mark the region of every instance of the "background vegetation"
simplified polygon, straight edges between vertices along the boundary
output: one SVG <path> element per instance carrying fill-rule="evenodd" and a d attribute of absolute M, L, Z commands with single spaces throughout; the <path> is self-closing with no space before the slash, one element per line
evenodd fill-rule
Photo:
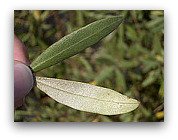
<path fill-rule="evenodd" d="M 35 87 L 27 97 L 23 106 L 15 110 L 15 121 L 37 121 L 82 122 L 128 122 L 132 121 L 136 122 L 145 121 L 164 121 L 164 47 L 164 11 L 15 11 L 14 20 L 14 29 L 15 33 L 24 43 L 28 47 L 30 60 L 34 60 L 39 54 L 52 44 L 64 36 L 75 30 L 96 20 L 112 15 L 125 15 L 125 22 L 116 30 L 104 39 L 77 55 L 66 60 L 61 63 L 41 71 L 36 74 L 40 76 L 51 77 L 73 80 L 85 82 L 113 89 L 122 93 L 130 97 L 135 98 L 141 102 L 141 105 L 135 111 L 121 115 L 107 116 L 90 113 L 79 111 L 58 103 L 52 99 Z"/>

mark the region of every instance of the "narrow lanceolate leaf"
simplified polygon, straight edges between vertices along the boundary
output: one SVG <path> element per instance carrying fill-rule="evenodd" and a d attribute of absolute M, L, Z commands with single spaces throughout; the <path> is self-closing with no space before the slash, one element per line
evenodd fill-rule
<path fill-rule="evenodd" d="M 38 88 L 40 89 L 52 98 L 58 102 L 71 107 L 75 109 L 90 112 L 106 115 L 113 115 L 125 113 L 129 112 L 137 108 L 139 104 L 138 100 L 132 99 L 113 90 L 88 84 L 79 82 L 64 80 L 51 78 L 41 77 L 36 77 L 37 85 Z"/>
<path fill-rule="evenodd" d="M 41 54 L 37 59 L 32 62 L 31 66 L 34 72 L 36 72 L 43 69 L 53 65 L 62 61 L 76 54 L 90 46 L 96 43 L 100 40 L 106 36 L 118 27 L 121 23 L 123 19 L 122 17 L 116 16 L 112 16 L 114 17 L 110 17 L 103 19 L 99 20 L 88 25 L 64 37 L 60 40 L 52 45 Z"/>

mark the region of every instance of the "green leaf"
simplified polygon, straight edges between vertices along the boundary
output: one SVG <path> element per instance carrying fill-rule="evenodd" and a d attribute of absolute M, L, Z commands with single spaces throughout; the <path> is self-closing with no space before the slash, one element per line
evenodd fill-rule
<path fill-rule="evenodd" d="M 88 84 L 79 82 L 51 78 L 41 77 L 36 77 L 37 85 L 37 87 L 43 91 L 52 98 L 58 102 L 71 107 L 75 109 L 90 112 L 106 115 L 113 115 L 126 113 L 131 111 L 137 108 L 139 104 L 138 100 L 132 99 L 113 90 Z"/>
<path fill-rule="evenodd" d="M 96 43 L 103 38 L 116 29 L 121 23 L 123 19 L 123 17 L 117 16 L 113 16 L 103 19 L 99 20 L 88 25 L 64 37 L 60 40 L 52 45 L 38 57 L 37 58 L 37 59 L 32 62 L 31 66 L 34 72 L 36 72 L 45 68 L 49 67 L 66 59 L 76 54 L 90 46 Z"/>
<path fill-rule="evenodd" d="M 117 88 L 118 86 L 119 91 L 125 92 L 126 90 L 126 81 L 123 73 L 118 69 L 116 71 L 115 69 L 116 83 Z"/>
<path fill-rule="evenodd" d="M 107 78 L 112 77 L 113 73 L 114 67 L 107 67 L 103 69 L 95 78 L 96 84 L 99 84 L 105 81 Z"/>
<path fill-rule="evenodd" d="M 158 69 L 159 70 L 154 70 L 150 72 L 149 73 L 145 80 L 143 81 L 142 86 L 142 87 L 146 87 L 152 84 L 159 78 L 160 74 L 160 70 Z"/>
<path fill-rule="evenodd" d="M 164 81 L 162 81 L 161 84 L 159 91 L 159 95 L 162 97 L 164 97 Z"/>
<path fill-rule="evenodd" d="M 119 66 L 123 69 L 129 69 L 137 67 L 139 64 L 139 63 L 136 59 L 128 60 L 124 60 L 123 58 L 123 60 L 119 62 Z"/>

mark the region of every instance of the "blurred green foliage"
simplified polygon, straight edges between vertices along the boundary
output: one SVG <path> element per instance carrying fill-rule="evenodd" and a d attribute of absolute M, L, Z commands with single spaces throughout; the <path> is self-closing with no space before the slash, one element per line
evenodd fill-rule
<path fill-rule="evenodd" d="M 35 87 L 31 90 L 30 94 L 26 97 L 25 104 L 21 107 L 15 110 L 14 121 L 28 121 L 32 122 L 45 121 L 70 122 L 127 122 L 164 121 L 164 11 L 15 11 L 14 16 L 14 29 L 15 33 L 24 43 L 28 48 L 30 60 L 32 61 L 49 46 L 66 35 L 75 30 L 96 20 L 112 15 L 125 15 L 125 21 L 119 26 L 120 27 L 98 43 L 73 57 L 66 60 L 61 63 L 43 70 L 37 73 L 38 76 L 52 77 L 78 81 L 85 82 L 113 89 L 130 97 L 135 98 L 141 102 L 140 106 L 134 111 L 121 115 L 107 116 L 79 111 L 58 103 L 52 99 Z"/>

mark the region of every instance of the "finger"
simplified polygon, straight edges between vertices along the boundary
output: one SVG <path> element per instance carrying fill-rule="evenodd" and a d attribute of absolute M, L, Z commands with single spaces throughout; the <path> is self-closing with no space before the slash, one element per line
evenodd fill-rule
<path fill-rule="evenodd" d="M 14 35 L 14 60 L 19 61 L 27 65 L 31 64 L 30 63 L 28 56 L 27 49 L 23 43 Z"/>
<path fill-rule="evenodd" d="M 29 67 L 22 63 L 15 61 L 14 66 L 14 101 L 15 107 L 16 107 L 22 104 L 22 102 L 23 98 L 27 95 L 32 88 L 33 87 L 34 79 L 33 81 L 33 76 L 32 72 Z"/>

